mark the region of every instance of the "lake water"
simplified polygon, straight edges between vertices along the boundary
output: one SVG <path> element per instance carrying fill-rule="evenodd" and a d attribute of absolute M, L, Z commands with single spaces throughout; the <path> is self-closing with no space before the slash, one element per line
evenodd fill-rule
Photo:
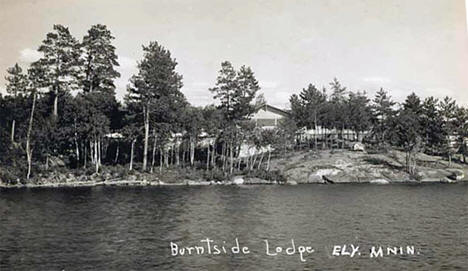
<path fill-rule="evenodd" d="M 308 185 L 286 186 L 219 186 L 197 187 L 105 187 L 62 189 L 24 189 L 0 191 L 0 270 L 443 270 L 468 270 L 468 184 L 434 184 L 430 185 Z M 220 246 L 225 246 L 227 252 L 216 255 L 207 253 L 196 255 L 171 256 L 170 241 L 181 247 L 205 245 L 199 241 L 207 238 Z M 415 248 L 415 255 L 394 255 L 370 258 L 369 249 L 373 246 L 404 246 L 405 250 L 407 245 Z M 359 246 L 360 256 L 332 256 L 334 245 Z M 295 241 L 296 251 L 291 256 L 281 252 L 275 256 L 266 255 L 265 240 L 269 241 L 271 253 L 276 246 L 286 248 L 291 247 L 291 238 Z M 237 237 L 241 248 L 248 247 L 249 254 L 229 252 Z M 311 246 L 315 252 L 303 255 L 305 262 L 301 260 L 298 250 L 299 245 Z"/>

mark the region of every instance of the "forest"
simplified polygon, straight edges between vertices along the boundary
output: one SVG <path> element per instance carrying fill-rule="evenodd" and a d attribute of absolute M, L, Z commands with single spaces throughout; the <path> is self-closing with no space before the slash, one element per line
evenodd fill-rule
<path fill-rule="evenodd" d="M 418 152 L 444 156 L 451 162 L 454 157 L 460 157 L 465 163 L 468 114 L 467 108 L 459 105 L 451 98 L 419 97 L 413 92 L 401 104 L 394 101 L 387 90 L 380 89 L 372 99 L 365 91 L 350 91 L 335 78 L 327 87 L 318 88 L 311 84 L 290 97 L 290 117 L 283 119 L 275 129 L 267 130 L 255 126 L 250 118 L 265 100 L 259 93 L 260 87 L 253 70 L 247 66 L 235 67 L 228 61 L 222 62 L 215 85 L 207 91 L 213 93 L 213 105 L 201 107 L 191 105 L 182 92 L 183 78 L 176 70 L 177 62 L 168 49 L 155 41 L 142 46 L 143 56 L 138 63 L 138 72 L 130 78 L 124 100 L 119 102 L 115 97 L 116 88 L 114 82 L 121 75 L 116 71 L 119 65 L 111 31 L 104 25 L 92 25 L 82 40 L 76 39 L 64 25 L 55 25 L 37 48 L 42 57 L 25 68 L 15 63 L 7 71 L 6 95 L 0 95 L 0 181 L 26 183 L 34 177 L 60 168 L 90 174 L 99 174 L 106 169 L 118 168 L 127 172 L 161 173 L 169 169 L 189 168 L 227 177 L 247 171 L 270 172 L 270 159 L 298 149 L 344 149 L 350 147 L 343 134 L 344 129 L 365 135 L 362 140 L 366 145 L 379 151 L 395 148 L 405 151 L 407 155 L 406 169 L 410 174 L 418 171 L 414 156 Z M 316 129 L 320 126 L 335 131 L 334 135 L 303 141 L 298 139 L 299 128 Z M 260 152 L 248 157 L 239 157 L 242 145 L 254 146 Z"/>

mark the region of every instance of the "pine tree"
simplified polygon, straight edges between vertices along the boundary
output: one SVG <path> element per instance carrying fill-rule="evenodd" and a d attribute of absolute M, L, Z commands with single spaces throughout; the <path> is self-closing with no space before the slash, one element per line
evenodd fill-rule
<path fill-rule="evenodd" d="M 442 128 L 445 134 L 445 138 L 444 151 L 448 158 L 449 162 L 449 166 L 451 165 L 452 157 L 455 152 L 455 150 L 452 145 L 452 140 L 455 135 L 454 119 L 457 107 L 456 102 L 450 97 L 446 96 L 439 104 L 440 108 L 440 113 L 443 119 Z"/>
<path fill-rule="evenodd" d="M 114 68 L 120 64 L 117 61 L 117 56 L 115 52 L 115 48 L 112 44 L 114 38 L 105 25 L 98 24 L 92 26 L 84 37 L 81 46 L 83 53 L 83 57 L 84 61 L 83 66 L 84 77 L 82 82 L 84 91 L 87 92 L 100 91 L 114 95 L 115 90 L 114 79 L 119 78 L 120 74 Z"/>
<path fill-rule="evenodd" d="M 431 153 L 435 153 L 435 150 L 439 150 L 443 144 L 446 136 L 443 130 L 443 120 L 441 115 L 439 111 L 439 100 L 433 97 L 427 97 L 422 104 L 421 127 L 422 125 L 423 132 L 422 136 L 425 140 L 425 144 L 431 149 Z"/>
<path fill-rule="evenodd" d="M 373 104 L 371 108 L 373 113 L 372 118 L 373 130 L 373 134 L 376 135 L 377 139 L 379 143 L 383 143 L 385 141 L 387 133 L 389 128 L 388 123 L 389 118 L 394 115 L 394 111 L 393 106 L 394 108 L 395 102 L 391 98 L 386 91 L 381 88 L 376 94 L 373 100 Z"/>
<path fill-rule="evenodd" d="M 454 124 L 456 136 L 456 145 L 458 149 L 458 153 L 462 154 L 463 159 L 463 163 L 466 163 L 466 156 L 468 153 L 467 143 L 466 139 L 468 136 L 468 109 L 463 107 L 458 107 L 456 110 L 454 118 Z"/>
<path fill-rule="evenodd" d="M 220 104 L 218 107 L 221 111 L 226 121 L 232 121 L 235 119 L 234 104 L 234 98 L 236 90 L 237 90 L 236 73 L 235 69 L 229 61 L 225 61 L 221 63 L 221 69 L 217 78 L 216 85 L 215 87 L 209 90 L 215 94 L 213 98 L 219 100 Z"/>
<path fill-rule="evenodd" d="M 358 92 L 354 93 L 352 91 L 349 95 L 347 102 L 347 118 L 349 123 L 348 126 L 354 130 L 357 134 L 358 140 L 360 137 L 360 133 L 366 131 L 370 128 L 372 115 L 370 106 L 369 105 L 370 100 L 368 98 L 365 92 Z"/>
<path fill-rule="evenodd" d="M 421 136 L 421 126 L 418 115 L 412 110 L 408 109 L 400 110 L 399 114 L 392 120 L 391 133 L 392 143 L 396 146 L 401 147 L 405 150 L 406 154 L 406 168 L 408 173 L 412 174 L 416 174 L 416 153 L 420 151 L 423 146 L 423 142 Z"/>
<path fill-rule="evenodd" d="M 13 67 L 7 69 L 7 73 L 8 75 L 4 78 L 7 82 L 6 87 L 6 91 L 14 98 L 12 99 L 18 100 L 18 94 L 26 94 L 27 92 L 28 84 L 27 75 L 24 74 L 20 66 L 16 63 Z M 12 144 L 15 142 L 15 134 L 16 118 L 19 109 L 16 105 L 12 107 L 12 112 L 10 113 L 13 118 L 11 121 L 11 125 L 10 140 Z M 15 105 L 17 104 L 17 100 L 14 104 Z"/>
<path fill-rule="evenodd" d="M 339 129 L 342 140 L 343 138 L 343 131 L 346 127 L 346 125 L 349 121 L 348 116 L 346 113 L 347 108 L 345 103 L 346 101 L 347 90 L 346 87 L 342 86 L 338 79 L 334 78 L 330 85 L 332 92 L 330 96 L 330 102 L 329 106 L 331 110 L 330 113 L 330 128 Z M 341 148 L 343 148 L 344 144 L 343 139 Z"/>
<path fill-rule="evenodd" d="M 236 82 L 237 88 L 234 95 L 233 100 L 233 104 L 235 116 L 234 117 L 238 120 L 242 120 L 249 119 L 256 109 L 253 103 L 257 93 L 260 89 L 258 81 L 255 77 L 254 73 L 250 67 L 242 66 L 237 73 Z"/>
<path fill-rule="evenodd" d="M 413 92 L 406 98 L 404 103 L 403 104 L 403 109 L 411 111 L 419 117 L 419 116 L 421 113 L 422 108 L 421 99 Z"/>
<path fill-rule="evenodd" d="M 308 87 L 303 89 L 299 95 L 299 98 L 291 97 L 291 108 L 293 112 L 293 116 L 299 117 L 300 118 L 299 122 L 301 126 L 305 126 L 309 128 L 313 127 L 315 131 L 314 136 L 314 146 L 316 149 L 318 144 L 316 132 L 317 133 L 319 124 L 322 124 L 327 98 L 325 91 L 321 91 L 316 88 L 313 84 L 309 84 Z"/>
<path fill-rule="evenodd" d="M 182 76 L 178 74 L 175 70 L 177 64 L 176 60 L 172 58 L 170 52 L 156 42 L 150 42 L 149 46 L 143 46 L 144 56 L 142 61 L 138 63 L 139 72 L 130 79 L 129 93 L 126 99 L 128 103 L 136 103 L 138 108 L 138 113 L 143 116 L 144 130 L 143 171 L 147 171 L 147 160 L 149 136 L 151 117 L 156 118 L 164 118 L 171 112 L 170 110 L 160 111 L 163 105 L 169 105 L 173 109 L 186 107 L 186 103 L 184 95 L 180 91 L 182 84 Z"/>
<path fill-rule="evenodd" d="M 223 146 L 226 154 L 229 149 L 230 165 L 230 173 L 233 173 L 234 155 L 234 150 L 238 147 L 236 145 L 241 137 L 238 129 L 240 122 L 249 119 L 255 108 L 253 102 L 257 93 L 260 89 L 259 85 L 251 68 L 243 66 L 236 72 L 231 63 L 227 61 L 221 63 L 221 69 L 217 78 L 215 87 L 209 89 L 215 94 L 213 99 L 218 99 L 220 103 L 218 107 L 221 111 L 224 118 L 225 124 L 223 128 L 223 134 L 225 142 Z"/>
<path fill-rule="evenodd" d="M 27 76 L 23 73 L 22 68 L 16 63 L 14 66 L 7 69 L 7 76 L 5 76 L 5 80 L 7 81 L 6 88 L 7 93 L 11 95 L 16 96 L 21 93 L 26 93 L 27 91 L 28 84 L 27 80 Z"/>
<path fill-rule="evenodd" d="M 53 108 L 53 115 L 56 119 L 58 116 L 58 102 L 59 96 L 63 94 L 79 88 L 80 85 L 79 78 L 81 71 L 80 57 L 81 53 L 80 46 L 77 40 L 73 37 L 69 31 L 69 29 L 61 25 L 53 25 L 53 31 L 47 34 L 45 39 L 42 43 L 38 50 L 44 55 L 37 63 L 42 66 L 42 69 L 46 71 L 46 86 L 49 90 L 50 94 L 54 97 Z"/>

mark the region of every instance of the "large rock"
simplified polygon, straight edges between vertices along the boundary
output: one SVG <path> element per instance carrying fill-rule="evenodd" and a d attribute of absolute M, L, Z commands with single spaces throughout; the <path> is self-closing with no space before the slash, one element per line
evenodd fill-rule
<path fill-rule="evenodd" d="M 235 176 L 232 181 L 232 184 L 239 185 L 245 184 L 244 183 L 244 178 L 241 176 Z"/>
<path fill-rule="evenodd" d="M 420 177 L 420 182 L 445 182 L 446 178 L 450 177 L 453 174 L 450 171 L 442 169 L 438 169 L 422 168 L 420 172 L 418 172 L 418 176 Z"/>
<path fill-rule="evenodd" d="M 354 143 L 352 147 L 353 151 L 365 151 L 365 147 L 363 143 L 357 142 L 358 143 Z"/>
<path fill-rule="evenodd" d="M 187 185 L 193 186 L 196 185 L 209 185 L 212 184 L 208 181 L 196 180 L 198 181 L 192 180 L 187 180 Z"/>
<path fill-rule="evenodd" d="M 375 180 L 371 180 L 370 183 L 373 184 L 389 184 L 389 181 L 384 179 L 377 179 Z"/>
<path fill-rule="evenodd" d="M 340 173 L 333 175 L 323 175 L 323 179 L 328 183 L 357 183 L 361 182 L 357 176 L 351 174 L 343 173 L 345 172 L 340 172 Z"/>
<path fill-rule="evenodd" d="M 251 177 L 253 178 L 245 178 L 243 184 L 270 184 L 274 183 L 274 182 L 267 180 L 255 177 Z"/>

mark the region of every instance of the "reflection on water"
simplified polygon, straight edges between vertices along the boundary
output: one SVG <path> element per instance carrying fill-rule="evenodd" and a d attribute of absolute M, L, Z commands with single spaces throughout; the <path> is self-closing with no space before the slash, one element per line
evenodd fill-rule
<path fill-rule="evenodd" d="M 468 264 L 468 184 L 449 185 L 322 185 L 268 186 L 150 187 L 134 188 L 100 187 L 96 188 L 0 190 L 0 270 L 146 270 L 331 270 L 349 269 L 380 270 L 393 270 L 464 269 Z M 218 243 L 232 246 L 236 237 L 243 246 L 248 246 L 251 253 L 244 255 L 236 254 L 171 256 L 170 241 L 182 246 L 200 245 L 200 240 L 208 237 Z M 366 256 L 352 258 L 331 256 L 334 245 L 357 244 L 364 250 L 372 246 L 399 246 L 414 245 L 421 255 L 401 255 L 370 259 Z M 266 256 L 264 239 L 268 239 L 271 245 L 287 247 L 293 238 L 297 245 L 311 245 L 316 252 L 305 256 L 306 262 L 301 262 L 298 255 Z"/>

